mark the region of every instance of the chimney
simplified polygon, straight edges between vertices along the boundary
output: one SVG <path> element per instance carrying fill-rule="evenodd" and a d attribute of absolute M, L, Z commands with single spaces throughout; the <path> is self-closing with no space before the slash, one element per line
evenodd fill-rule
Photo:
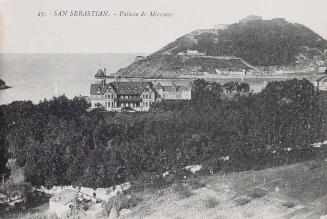
<path fill-rule="evenodd" d="M 104 73 L 106 77 L 106 68 L 104 68 Z"/>

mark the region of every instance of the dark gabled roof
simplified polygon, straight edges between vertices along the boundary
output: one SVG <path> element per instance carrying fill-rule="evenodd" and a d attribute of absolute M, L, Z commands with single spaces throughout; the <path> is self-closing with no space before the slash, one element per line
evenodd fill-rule
<path fill-rule="evenodd" d="M 106 76 L 103 70 L 101 69 L 99 69 L 95 75 L 95 77 L 105 77 Z"/>
<path fill-rule="evenodd" d="M 155 86 L 154 88 L 157 89 L 161 89 L 162 87 L 161 83 L 159 81 Z"/>
<path fill-rule="evenodd" d="M 91 84 L 90 90 L 90 94 L 93 95 L 103 95 L 110 85 L 108 84 Z"/>
<path fill-rule="evenodd" d="M 119 95 L 124 94 L 133 95 L 141 95 L 143 92 L 144 91 L 148 89 L 153 91 L 153 90 L 148 82 L 113 82 L 111 84 L 117 93 Z"/>
<path fill-rule="evenodd" d="M 179 87 L 177 86 L 163 86 L 163 91 L 173 92 L 177 92 Z"/>
<path fill-rule="evenodd" d="M 144 91 L 149 90 L 150 90 L 156 93 L 151 87 L 149 82 L 113 82 L 109 84 L 91 84 L 90 93 L 92 95 L 102 95 L 106 92 L 109 87 L 112 87 L 118 95 L 141 95 Z"/>

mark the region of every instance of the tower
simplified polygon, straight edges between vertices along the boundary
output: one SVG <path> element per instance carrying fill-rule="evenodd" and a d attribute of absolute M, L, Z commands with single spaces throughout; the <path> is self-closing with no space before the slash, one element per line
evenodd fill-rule
<path fill-rule="evenodd" d="M 154 89 L 157 91 L 161 98 L 163 98 L 163 88 L 161 84 L 160 83 L 159 81 L 155 86 Z"/>
<path fill-rule="evenodd" d="M 105 85 L 106 83 L 106 69 L 105 67 L 103 71 L 101 68 L 100 68 L 95 75 L 95 79 L 97 84 L 101 84 Z"/>

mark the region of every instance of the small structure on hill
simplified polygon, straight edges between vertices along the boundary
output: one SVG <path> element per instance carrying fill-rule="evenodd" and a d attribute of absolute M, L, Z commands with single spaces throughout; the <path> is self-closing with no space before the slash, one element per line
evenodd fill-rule
<path fill-rule="evenodd" d="M 136 56 L 135 61 L 144 61 L 148 58 L 146 56 Z"/>
<path fill-rule="evenodd" d="M 189 49 L 185 52 L 179 52 L 178 55 L 181 56 L 185 56 L 183 55 L 190 56 L 204 56 L 207 54 L 204 52 L 200 52 L 197 50 L 191 50 Z"/>
<path fill-rule="evenodd" d="M 190 56 L 202 56 L 207 55 L 203 52 L 199 52 L 198 50 L 187 50 L 186 54 Z"/>
<path fill-rule="evenodd" d="M 262 20 L 262 17 L 260 16 L 254 15 L 250 15 L 246 17 L 240 20 L 239 19 L 239 23 L 245 23 L 254 21 L 258 21 Z"/>

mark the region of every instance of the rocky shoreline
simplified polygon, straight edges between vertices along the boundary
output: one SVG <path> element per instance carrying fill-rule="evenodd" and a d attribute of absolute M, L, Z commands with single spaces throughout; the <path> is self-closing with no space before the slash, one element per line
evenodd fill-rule
<path fill-rule="evenodd" d="M 0 79 L 0 90 L 11 88 L 11 87 L 6 85 L 5 81 L 4 81 Z"/>

